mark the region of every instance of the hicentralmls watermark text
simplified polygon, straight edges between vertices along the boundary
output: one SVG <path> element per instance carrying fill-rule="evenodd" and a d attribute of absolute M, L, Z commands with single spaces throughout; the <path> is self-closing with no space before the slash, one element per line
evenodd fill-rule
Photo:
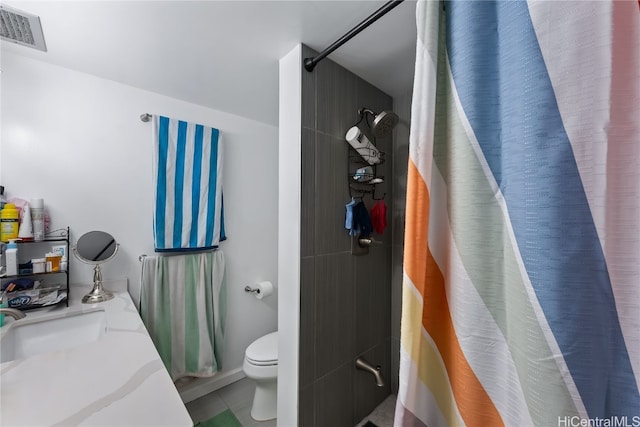
<path fill-rule="evenodd" d="M 634 416 L 613 416 L 605 418 L 595 417 L 597 418 L 584 418 L 577 416 L 562 416 L 558 417 L 558 427 L 640 427 L 640 415 Z"/>

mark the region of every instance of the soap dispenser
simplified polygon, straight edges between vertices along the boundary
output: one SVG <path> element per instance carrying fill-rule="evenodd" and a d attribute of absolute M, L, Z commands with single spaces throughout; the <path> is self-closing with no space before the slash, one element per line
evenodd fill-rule
<path fill-rule="evenodd" d="M 6 272 L 8 276 L 13 276 L 18 274 L 18 246 L 15 240 L 11 239 L 7 245 L 5 253 L 6 257 Z"/>

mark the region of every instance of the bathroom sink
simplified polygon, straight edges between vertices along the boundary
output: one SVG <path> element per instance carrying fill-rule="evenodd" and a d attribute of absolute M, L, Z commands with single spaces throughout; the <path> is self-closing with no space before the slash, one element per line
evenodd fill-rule
<path fill-rule="evenodd" d="M 105 311 L 101 308 L 89 311 L 67 312 L 55 315 L 48 315 L 41 318 L 29 319 L 29 317 L 14 322 L 6 326 L 8 329 L 0 341 L 0 364 L 12 360 L 25 358 L 52 351 L 65 349 L 96 341 L 105 335 L 107 328 Z"/>

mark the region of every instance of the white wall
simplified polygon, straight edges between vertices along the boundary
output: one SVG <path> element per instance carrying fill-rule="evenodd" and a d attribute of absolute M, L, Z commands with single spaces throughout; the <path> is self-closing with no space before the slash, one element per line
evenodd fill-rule
<path fill-rule="evenodd" d="M 143 113 L 155 113 L 219 128 L 225 144 L 224 190 L 227 240 L 221 244 L 227 263 L 228 308 L 224 373 L 241 368 L 245 348 L 254 339 L 277 328 L 278 131 L 277 127 L 188 103 L 3 51 L 1 62 L 1 105 L 0 179 L 7 196 L 24 198 L 43 197 L 54 228 L 70 226 L 72 242 L 89 230 L 103 230 L 112 234 L 120 244 L 120 251 L 116 258 L 103 266 L 104 281 L 128 277 L 130 292 L 134 300 L 138 299 L 140 267 L 138 255 L 154 253 L 152 229 L 151 123 L 143 123 L 138 116 Z M 244 286 L 262 280 L 270 280 L 277 286 L 274 295 L 260 301 L 243 291 Z M 72 283 L 92 282 L 91 268 L 72 258 L 70 266 Z"/>

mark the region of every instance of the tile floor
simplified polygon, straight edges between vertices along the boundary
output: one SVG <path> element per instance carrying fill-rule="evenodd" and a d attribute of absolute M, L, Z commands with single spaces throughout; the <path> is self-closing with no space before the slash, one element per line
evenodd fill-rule
<path fill-rule="evenodd" d="M 243 427 L 276 427 L 276 419 L 263 422 L 259 422 L 252 419 L 250 413 L 255 386 L 252 380 L 244 378 L 240 380 L 186 404 L 186 407 L 194 423 L 207 420 L 229 408 L 232 411 Z"/>
<path fill-rule="evenodd" d="M 244 427 L 276 427 L 277 420 L 259 422 L 252 419 L 250 413 L 255 385 L 251 380 L 245 378 L 186 404 L 187 409 L 194 423 L 207 420 L 227 409 L 231 410 Z M 376 408 L 355 427 L 361 427 L 368 421 L 372 422 L 378 427 L 392 427 L 396 400 L 396 395 L 390 395 Z"/>
<path fill-rule="evenodd" d="M 397 396 L 393 394 L 389 396 L 355 427 L 360 427 L 365 425 L 369 420 L 378 427 L 393 427 L 394 416 L 395 412 L 395 407 Z"/>

